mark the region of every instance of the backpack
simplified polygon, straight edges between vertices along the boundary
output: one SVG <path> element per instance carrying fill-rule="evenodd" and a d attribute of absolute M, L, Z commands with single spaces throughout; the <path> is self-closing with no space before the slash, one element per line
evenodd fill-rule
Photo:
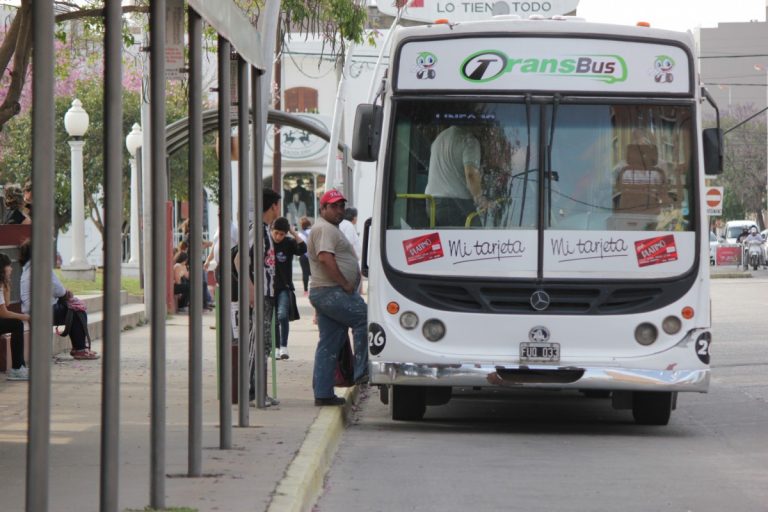
<path fill-rule="evenodd" d="M 68 337 L 74 321 L 81 323 L 84 333 L 86 342 L 86 346 L 89 350 L 91 346 L 91 339 L 88 328 L 87 319 L 85 312 L 87 308 L 85 303 L 79 298 L 72 296 L 67 297 L 66 295 L 59 298 L 59 303 L 63 304 L 67 309 L 64 324 L 64 329 L 60 332 L 56 329 L 57 334 L 62 337 Z"/>

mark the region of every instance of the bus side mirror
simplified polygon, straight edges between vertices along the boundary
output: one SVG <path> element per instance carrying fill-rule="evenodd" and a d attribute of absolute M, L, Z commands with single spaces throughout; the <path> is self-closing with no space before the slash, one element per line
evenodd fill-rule
<path fill-rule="evenodd" d="M 722 130 L 715 128 L 703 129 L 703 150 L 705 174 L 710 175 L 720 175 L 723 171 L 723 135 Z"/>
<path fill-rule="evenodd" d="M 359 104 L 356 111 L 353 133 L 354 135 L 352 145 L 352 158 L 359 161 L 368 162 L 372 162 L 376 161 L 378 154 L 381 134 L 382 118 L 382 107 L 374 104 Z"/>

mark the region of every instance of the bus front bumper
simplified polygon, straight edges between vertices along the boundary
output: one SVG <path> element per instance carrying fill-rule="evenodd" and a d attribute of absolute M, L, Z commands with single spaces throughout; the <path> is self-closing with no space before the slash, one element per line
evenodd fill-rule
<path fill-rule="evenodd" d="M 457 364 L 453 365 L 398 363 L 372 361 L 370 365 L 371 384 L 377 385 L 484 387 L 493 386 L 562 389 L 585 389 L 647 391 L 707 392 L 709 386 L 710 368 L 683 370 L 655 370 L 615 367 L 563 366 L 501 366 L 477 364 Z"/>

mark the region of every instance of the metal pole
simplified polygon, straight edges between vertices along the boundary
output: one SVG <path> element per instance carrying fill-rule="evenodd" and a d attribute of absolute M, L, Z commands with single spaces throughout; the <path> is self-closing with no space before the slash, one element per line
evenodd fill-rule
<path fill-rule="evenodd" d="M 255 232 L 253 250 L 254 271 L 253 280 L 256 292 L 253 316 L 256 342 L 255 353 L 255 362 L 257 373 L 255 385 L 257 408 L 265 408 L 266 384 L 266 377 L 263 373 L 266 366 L 264 331 L 263 327 L 264 319 L 264 296 L 263 249 L 264 245 L 263 232 L 261 225 L 261 217 L 254 219 Z M 256 109 L 264 107 L 261 101 L 265 78 L 264 74 L 253 72 L 253 79 L 252 94 L 254 101 L 253 113 L 254 125 L 253 129 L 254 147 L 254 172 L 253 195 L 255 217 L 261 215 L 263 211 L 263 163 L 266 123 L 260 121 L 263 117 L 266 121 L 266 112 L 260 112 Z"/>
<path fill-rule="evenodd" d="M 151 226 L 152 253 L 151 272 L 151 293 L 153 297 L 151 311 L 151 401 L 150 506 L 157 509 L 165 509 L 165 438 L 166 334 L 165 330 L 166 310 L 166 289 L 167 257 L 165 253 L 167 189 L 165 143 L 165 38 L 166 6 L 164 0 L 153 0 L 150 4 L 150 96 L 151 110 L 150 115 L 151 137 L 150 149 L 151 171 L 151 208 L 154 221 Z"/>
<path fill-rule="evenodd" d="M 28 429 L 26 479 L 26 512 L 44 512 L 48 510 L 51 383 L 51 337 L 52 314 L 51 301 L 52 293 L 51 274 L 53 249 L 53 233 L 55 157 L 54 50 L 54 21 L 53 2 L 46 0 L 33 0 L 31 18 L 35 20 L 33 30 L 34 57 L 33 61 L 32 160 L 32 178 L 34 183 L 36 203 L 32 237 L 33 252 L 31 266 L 38 271 L 32 273 L 32 287 L 31 316 L 36 320 L 30 323 L 30 380 L 28 394 Z"/>
<path fill-rule="evenodd" d="M 189 46 L 189 211 L 190 242 L 188 250 L 190 255 L 190 278 L 189 361 L 188 475 L 192 477 L 201 477 L 202 443 L 202 425 L 203 421 L 202 404 L 202 316 L 203 286 L 207 286 L 207 278 L 200 284 L 200 277 L 203 273 L 202 260 L 203 181 L 203 133 L 202 110 L 202 19 L 193 9 L 188 8 Z"/>
<path fill-rule="evenodd" d="M 118 512 L 119 458 L 120 355 L 121 339 L 120 301 L 122 248 L 122 182 L 123 142 L 122 123 L 123 118 L 122 101 L 122 12 L 120 2 L 111 1 L 105 3 L 105 54 L 104 121 L 105 125 L 104 140 L 104 200 L 105 222 L 104 273 L 104 306 L 103 341 L 102 398 L 101 411 L 102 419 L 101 442 L 100 512 Z"/>
<path fill-rule="evenodd" d="M 218 257 L 219 281 L 218 337 L 219 345 L 219 383 L 220 401 L 219 405 L 220 427 L 220 449 L 228 449 L 232 447 L 232 336 L 231 309 L 231 222 L 232 189 L 231 178 L 231 123 L 230 58 L 231 44 L 219 35 L 218 46 L 218 84 L 219 178 L 219 253 Z"/>
<path fill-rule="evenodd" d="M 249 120 L 248 116 L 249 108 L 247 63 L 239 56 L 237 62 L 238 79 L 237 83 L 238 95 L 238 164 L 239 184 L 238 188 L 239 234 L 239 248 L 238 252 L 239 264 L 239 353 L 238 411 L 240 427 L 247 427 L 249 423 L 249 404 L 250 362 L 252 358 L 250 340 L 249 309 L 250 303 L 249 256 L 248 251 L 249 243 L 248 220 L 249 170 L 249 147 L 248 134 Z M 257 378 L 260 373 L 260 367 L 255 367 Z M 258 224 L 254 217 L 254 230 Z M 252 327 L 257 330 L 257 323 Z"/>

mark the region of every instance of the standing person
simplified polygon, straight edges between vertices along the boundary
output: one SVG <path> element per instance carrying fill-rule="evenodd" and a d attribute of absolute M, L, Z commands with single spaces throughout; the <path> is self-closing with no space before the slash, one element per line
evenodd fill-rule
<path fill-rule="evenodd" d="M 29 179 L 25 184 L 22 191 L 23 194 L 24 208 L 26 216 L 31 219 L 32 211 L 32 183 Z"/>
<path fill-rule="evenodd" d="M 29 375 L 24 358 L 24 321 L 29 321 L 29 315 L 8 310 L 6 306 L 10 304 L 12 266 L 10 258 L 5 253 L 0 253 L 0 334 L 11 334 L 11 354 L 12 364 L 11 368 L 7 373 L 7 380 L 14 381 L 25 381 L 29 379 Z"/>
<path fill-rule="evenodd" d="M 435 222 L 437 226 L 464 226 L 466 217 L 478 208 L 487 208 L 489 203 L 482 193 L 480 168 L 481 149 L 479 141 L 471 132 L 469 128 L 460 126 L 451 126 L 437 135 L 431 146 L 427 184 L 424 193 L 433 196 L 435 208 Z M 429 204 L 427 213 L 429 216 Z"/>
<path fill-rule="evenodd" d="M 355 250 L 338 227 L 343 218 L 346 199 L 339 191 L 333 189 L 326 192 L 320 199 L 320 215 L 310 234 L 308 245 L 308 252 L 312 275 L 309 297 L 311 303 L 316 310 L 320 337 L 315 354 L 313 377 L 313 388 L 316 406 L 336 406 L 345 404 L 345 399 L 334 394 L 334 376 L 339 354 L 343 345 L 348 339 L 347 331 L 351 328 L 353 333 L 355 360 L 354 378 L 357 385 L 368 381 L 367 322 L 367 306 L 358 291 L 361 277 Z"/>
<path fill-rule="evenodd" d="M 264 265 L 263 270 L 263 277 L 264 287 L 262 291 L 264 297 L 263 318 L 263 336 L 266 354 L 271 351 L 272 319 L 274 312 L 275 297 L 274 292 L 275 258 L 274 247 L 269 230 L 269 226 L 280 214 L 280 201 L 281 195 L 271 189 L 263 189 L 263 202 L 262 225 L 264 245 L 263 252 Z M 254 226 L 249 235 L 249 295 L 250 307 L 254 308 L 256 295 L 255 287 L 252 277 L 254 273 L 253 248 L 255 237 Z M 253 346 L 250 350 L 250 382 L 249 399 L 254 406 L 255 394 L 255 330 L 252 328 L 250 337 Z M 232 249 L 233 267 L 233 273 L 239 273 L 239 250 L 236 246 Z M 266 406 L 278 405 L 279 401 L 266 395 Z M 233 292 L 234 294 L 235 283 L 239 281 L 235 278 L 233 282 Z M 266 363 L 263 375 L 266 379 Z"/>
<path fill-rule="evenodd" d="M 292 194 L 292 201 L 286 207 L 287 216 L 292 226 L 298 226 L 299 220 L 302 217 L 306 216 L 307 212 L 307 208 L 299 193 L 297 192 Z"/>
<path fill-rule="evenodd" d="M 308 296 L 309 279 L 311 274 L 309 262 L 306 252 L 299 256 L 299 262 L 301 267 L 304 296 Z M 299 223 L 300 229 L 298 233 L 301 240 L 307 244 L 312 224 L 308 217 L 305 216 L 300 219 Z"/>
<path fill-rule="evenodd" d="M 83 360 L 94 360 L 100 357 L 96 352 L 90 350 L 86 339 L 87 314 L 82 310 L 82 317 L 86 323 L 86 327 L 78 321 L 73 320 L 68 330 L 72 346 L 70 354 L 74 359 Z M 31 309 L 31 267 L 32 251 L 31 240 L 26 240 L 21 244 L 19 262 L 22 266 L 22 271 L 20 287 L 23 313 L 29 314 Z M 66 319 L 69 309 L 66 304 L 67 299 L 72 297 L 71 291 L 66 290 L 51 268 L 52 294 L 51 301 L 53 312 L 53 325 L 61 326 L 66 324 Z"/>
<path fill-rule="evenodd" d="M 358 260 L 360 260 L 362 254 L 361 250 L 362 246 L 359 235 L 356 228 L 358 213 L 357 209 L 352 207 L 346 207 L 344 214 L 344 218 L 339 225 L 339 228 L 355 249 Z"/>
<path fill-rule="evenodd" d="M 292 228 L 287 218 L 279 217 L 272 223 L 272 237 L 274 242 L 276 267 L 275 280 L 275 296 L 277 312 L 278 340 L 277 357 L 288 360 L 289 356 L 287 348 L 291 306 L 294 300 L 291 296 L 294 292 L 293 275 L 293 257 L 305 254 L 307 250 L 306 244 Z M 289 232 L 292 237 L 286 237 Z"/>
<path fill-rule="evenodd" d="M 208 287 L 208 277 L 204 262 L 202 273 L 202 283 L 203 309 L 209 311 L 214 309 L 214 303 Z M 186 248 L 187 253 L 189 253 L 190 241 L 190 234 L 189 219 L 185 219 L 181 225 L 182 241 L 179 245 L 184 244 Z M 213 242 L 203 239 L 202 242 L 202 249 L 204 250 L 213 246 Z M 189 264 L 187 261 L 187 267 Z"/>
<path fill-rule="evenodd" d="M 212 247 L 203 265 L 205 272 L 209 271 L 211 263 L 216 271 L 216 281 L 220 282 L 221 277 L 218 272 L 218 264 L 221 257 L 220 248 L 220 236 L 218 228 L 217 228 L 212 241 Z M 224 254 L 229 255 L 231 254 L 231 250 L 236 246 L 239 234 L 238 225 L 233 219 L 230 225 L 230 245 L 229 249 L 224 251 Z"/>
<path fill-rule="evenodd" d="M 22 190 L 16 185 L 7 184 L 4 189 L 4 203 L 6 211 L 3 221 L 4 224 L 30 224 L 31 220 L 23 211 L 24 204 Z"/>

